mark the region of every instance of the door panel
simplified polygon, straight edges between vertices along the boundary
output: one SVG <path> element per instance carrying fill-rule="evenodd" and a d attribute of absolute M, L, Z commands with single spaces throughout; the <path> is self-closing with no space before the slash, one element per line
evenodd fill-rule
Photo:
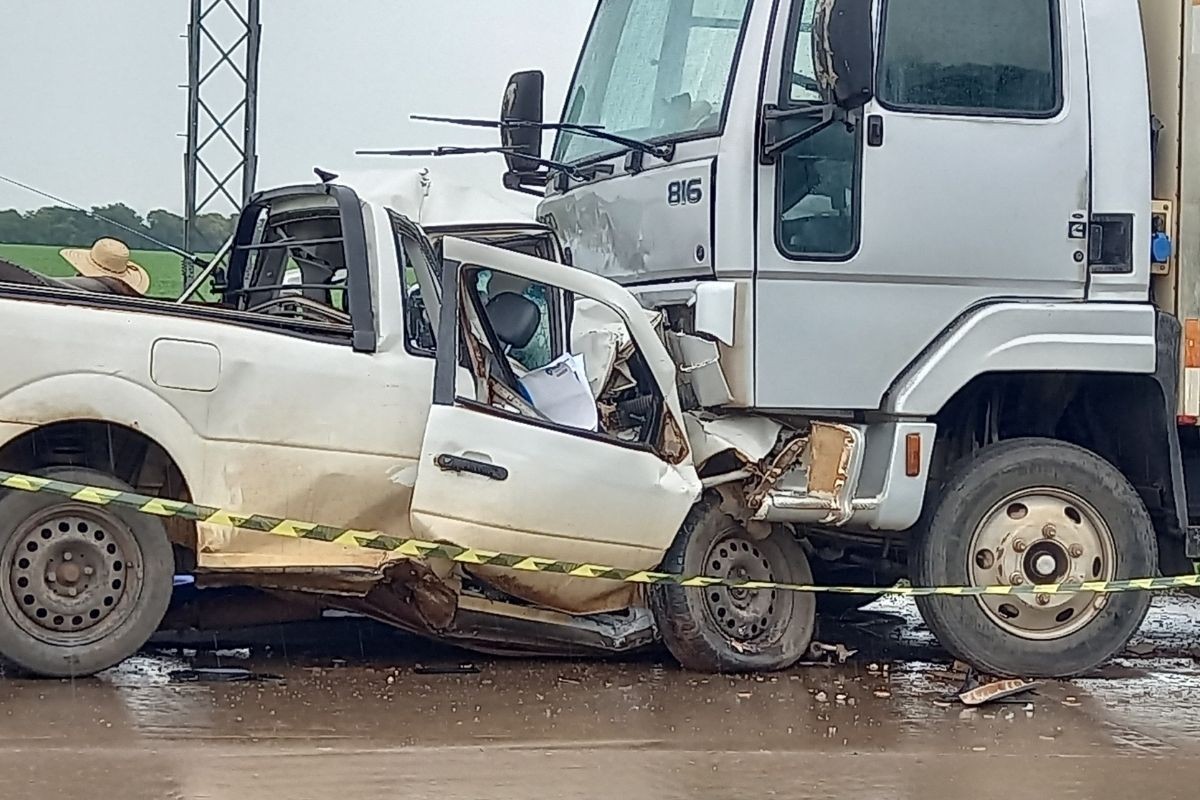
<path fill-rule="evenodd" d="M 465 406 L 434 406 L 429 418 L 411 511 L 412 526 L 419 536 L 481 549 L 517 553 L 576 562 L 609 564 L 630 569 L 650 569 L 660 562 L 697 495 L 695 481 L 651 452 L 628 449 L 552 429 L 539 427 Z M 499 585 L 563 611 L 601 610 L 624 588 L 620 584 L 496 570 L 484 571 L 508 576 Z M 438 466 L 439 458 L 449 455 L 500 468 L 507 473 L 503 480 L 473 472 Z"/>
<path fill-rule="evenodd" d="M 1022 112 L 956 108 L 887 107 L 878 98 L 855 116 L 851 132 L 836 123 L 823 139 L 843 138 L 841 147 L 824 145 L 818 136 L 783 153 L 778 164 L 759 167 L 759 258 L 756 275 L 756 402 L 757 406 L 814 409 L 875 409 L 892 382 L 937 335 L 973 306 L 998 298 L 1083 299 L 1086 287 L 1086 264 L 1075 259 L 1086 243 L 1071 236 L 1071 222 L 1086 220 L 1089 200 L 1089 128 L 1086 75 L 1065 65 L 1084 64 L 1082 26 L 1076 5 L 1053 3 L 1057 30 L 1063 31 L 1058 50 L 1061 107 L 1040 118 Z M 891 94 L 925 102 L 976 102 L 973 88 L 992 86 L 989 69 L 998 72 L 992 97 L 1007 97 L 1010 68 L 969 65 L 947 79 L 942 64 L 924 64 L 921 48 L 909 42 L 917 60 L 891 72 Z M 789 104 L 795 97 L 791 72 L 802 72 L 811 61 L 804 26 L 811 13 L 797 0 L 791 14 L 781 10 L 764 102 Z M 916 14 L 935 0 L 890 0 L 895 13 Z M 963 5 L 987 15 L 984 0 L 964 0 Z M 1020 0 L 1032 14 L 1038 0 Z"/>
<path fill-rule="evenodd" d="M 602 303 L 626 324 L 661 403 L 666 426 L 681 421 L 671 359 L 631 294 L 606 279 L 520 254 L 447 238 L 434 400 L 425 432 L 410 513 L 413 529 L 426 538 L 486 550 L 512 552 L 580 563 L 602 563 L 636 570 L 657 566 L 701 489 L 685 442 L 681 458 L 667 460 L 652 447 L 617 441 L 600 432 L 577 430 L 503 410 L 510 402 L 490 406 L 471 400 L 487 358 L 477 358 L 479 341 L 460 350 L 464 319 L 469 320 L 468 330 L 490 330 L 489 317 L 478 315 L 467 293 L 476 287 L 476 267 L 523 278 Z M 624 607 L 630 600 L 629 586 L 565 576 L 480 567 L 471 569 L 514 595 L 566 612 L 583 613 Z M 474 371 L 466 376 L 456 368 L 459 353 L 466 352 Z"/>

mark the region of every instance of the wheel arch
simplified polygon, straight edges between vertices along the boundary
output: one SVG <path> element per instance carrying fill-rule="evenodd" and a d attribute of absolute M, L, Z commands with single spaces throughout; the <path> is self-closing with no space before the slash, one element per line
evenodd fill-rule
<path fill-rule="evenodd" d="M 1093 373 L 1151 374 L 1162 361 L 1162 337 L 1173 332 L 1178 355 L 1179 321 L 1146 304 L 996 302 L 969 309 L 928 346 L 897 377 L 882 400 L 881 410 L 891 415 L 921 417 L 933 415 L 964 388 L 979 378 L 994 373 L 1017 374 L 1038 366 L 1047 371 L 1069 371 Z M 1178 358 L 1170 362 L 1177 371 Z"/>
<path fill-rule="evenodd" d="M 147 494 L 187 501 L 193 500 L 192 488 L 200 475 L 203 459 L 199 435 L 178 410 L 146 388 L 118 377 L 74 374 L 51 378 L 26 385 L 0 399 L 0 468 L 19 473 L 50 466 L 86 466 L 113 475 Z M 170 519 L 166 527 L 173 543 L 195 552 L 196 525 L 185 520 Z"/>
<path fill-rule="evenodd" d="M 1152 374 L 1129 374 L 1105 372 L 991 372 L 978 375 L 957 392 L 937 411 L 938 435 L 934 451 L 933 478 L 935 487 L 956 462 L 983 444 L 1028 436 L 1053 438 L 1079 445 L 1110 461 L 1134 485 L 1149 512 L 1159 539 L 1166 543 L 1183 543 L 1187 529 L 1187 500 L 1177 416 L 1180 323 L 1172 317 L 1161 314 L 1157 328 L 1157 364 Z M 1178 548 L 1163 547 L 1164 559 Z M 1164 570 L 1180 568 L 1163 563 Z"/>

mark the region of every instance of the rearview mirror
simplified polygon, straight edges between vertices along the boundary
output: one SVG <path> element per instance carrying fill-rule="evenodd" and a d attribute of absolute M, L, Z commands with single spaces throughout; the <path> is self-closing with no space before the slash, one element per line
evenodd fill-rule
<path fill-rule="evenodd" d="M 813 19 L 812 41 L 818 89 L 825 103 L 846 110 L 853 110 L 866 104 L 873 97 L 874 41 L 871 11 L 872 4 L 867 0 L 817 0 Z"/>
<path fill-rule="evenodd" d="M 542 149 L 542 125 L 544 112 L 544 75 L 540 70 L 516 72 L 510 79 L 505 91 L 500 114 L 501 146 L 514 149 L 515 153 L 504 153 L 510 173 L 525 173 L 537 171 L 539 164 L 521 156 L 540 157 Z M 527 124 L 519 126 L 504 124 L 514 122 Z"/>

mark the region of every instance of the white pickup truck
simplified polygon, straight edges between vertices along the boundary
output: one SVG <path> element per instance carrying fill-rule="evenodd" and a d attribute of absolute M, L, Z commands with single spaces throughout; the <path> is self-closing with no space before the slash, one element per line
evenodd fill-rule
<path fill-rule="evenodd" d="M 428 182 L 407 172 L 397 180 L 332 181 L 260 192 L 243 210 L 226 266 L 216 273 L 217 301 L 172 302 L 86 291 L 27 276 L 0 283 L 0 311 L 15 336 L 0 367 L 0 468 L 235 509 L 585 563 L 694 572 L 755 580 L 808 581 L 806 543 L 791 528 L 755 521 L 753 510 L 787 488 L 786 474 L 804 473 L 814 514 L 839 509 L 842 459 L 855 430 L 827 424 L 796 431 L 764 418 L 706 417 L 681 411 L 673 349 L 681 347 L 629 293 L 609 280 L 564 266 L 552 232 L 518 215 L 477 218 L 471 226 L 420 226 Z M 150 517 L 33 494 L 0 496 L 0 656 L 31 673 L 54 677 L 95 673 L 134 653 L 161 624 L 177 569 L 195 572 L 199 586 L 251 586 L 370 615 L 409 630 L 486 650 L 526 652 L 624 651 L 662 640 L 685 666 L 711 670 L 777 669 L 793 664 L 809 646 L 816 618 L 812 595 L 720 589 L 692 590 L 407 560 L 384 553 Z M 541 407 L 528 388 L 575 353 L 575 380 L 590 394 Z"/>

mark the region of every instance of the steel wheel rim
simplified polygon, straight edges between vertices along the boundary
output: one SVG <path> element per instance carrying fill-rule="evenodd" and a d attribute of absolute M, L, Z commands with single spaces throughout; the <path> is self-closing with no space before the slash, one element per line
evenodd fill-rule
<path fill-rule="evenodd" d="M 81 646 L 99 641 L 126 622 L 142 590 L 143 563 L 141 550 L 131 530 L 117 517 L 87 505 L 71 503 L 52 506 L 35 513 L 18 526 L 0 552 L 0 604 L 22 631 L 39 641 L 52 646 Z"/>
<path fill-rule="evenodd" d="M 705 614 L 712 626 L 731 642 L 760 648 L 776 643 L 786 628 L 793 602 L 792 594 L 769 590 L 752 590 L 721 587 L 703 588 Z M 736 526 L 719 535 L 705 554 L 705 575 L 736 580 L 778 581 L 772 562 L 779 552 L 766 541 L 755 541 Z"/>
<path fill-rule="evenodd" d="M 1014 492 L 993 506 L 983 517 L 972 534 L 966 560 L 972 586 L 998 585 L 1015 586 L 1115 579 L 1116 567 L 1116 543 L 1110 528 L 1092 505 L 1075 493 L 1052 487 L 1037 487 Z M 1026 640 L 1051 640 L 1066 637 L 1085 627 L 1103 611 L 1108 597 L 1087 591 L 1068 595 L 989 595 L 976 598 L 989 620 L 1005 631 Z"/>

